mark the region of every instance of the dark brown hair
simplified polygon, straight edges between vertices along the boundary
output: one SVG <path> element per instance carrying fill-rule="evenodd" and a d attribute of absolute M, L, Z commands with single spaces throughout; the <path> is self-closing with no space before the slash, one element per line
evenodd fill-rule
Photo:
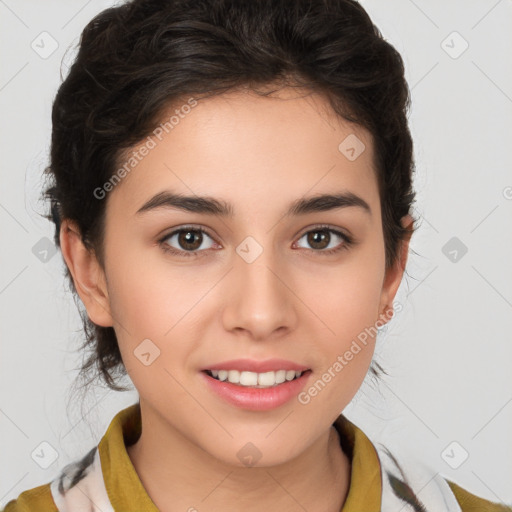
<path fill-rule="evenodd" d="M 367 129 L 373 137 L 384 234 L 387 268 L 397 261 L 401 242 L 412 234 L 412 227 L 402 228 L 401 218 L 409 213 L 414 197 L 412 178 L 414 169 L 412 141 L 407 120 L 410 99 L 401 56 L 382 36 L 360 4 L 352 0 L 133 0 L 101 12 L 83 30 L 77 56 L 55 98 L 52 115 L 51 159 L 46 171 L 52 183 L 46 192 L 51 201 L 51 218 L 55 224 L 55 240 L 58 245 L 61 219 L 69 219 L 78 225 L 85 244 L 102 262 L 103 226 L 106 200 L 100 200 L 94 192 L 112 178 L 125 151 L 149 135 L 171 105 L 185 103 L 188 97 L 203 98 L 244 87 L 266 96 L 269 85 L 299 87 L 323 94 L 336 114 Z M 115 379 L 126 374 L 113 328 L 94 325 L 81 308 L 89 356 L 81 368 L 81 376 L 94 373 L 89 382 L 99 376 L 111 389 L 122 390 Z M 67 269 L 71 289 L 77 294 Z"/>

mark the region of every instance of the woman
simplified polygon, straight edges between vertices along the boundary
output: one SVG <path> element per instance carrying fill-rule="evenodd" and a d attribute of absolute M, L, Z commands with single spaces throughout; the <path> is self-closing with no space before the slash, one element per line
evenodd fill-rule
<path fill-rule="evenodd" d="M 414 221 L 410 213 L 414 198 L 412 142 L 406 119 L 409 97 L 401 56 L 384 40 L 360 5 L 350 0 L 243 1 L 227 0 L 134 0 L 99 14 L 84 30 L 77 58 L 54 100 L 51 159 L 48 171 L 54 183 L 48 191 L 56 234 L 73 288 L 85 307 L 84 327 L 92 354 L 82 371 L 96 370 L 112 389 L 119 389 L 115 379 L 126 371 L 139 393 L 139 402 L 115 415 L 101 443 L 50 483 L 23 493 L 4 510 L 199 511 L 205 510 L 414 511 L 507 510 L 428 472 L 419 462 L 399 461 L 383 447 L 374 446 L 362 431 L 340 413 L 355 395 L 370 368 L 378 376 L 379 367 L 372 364 L 377 328 L 389 321 L 398 305 L 393 301 L 404 272 Z"/>

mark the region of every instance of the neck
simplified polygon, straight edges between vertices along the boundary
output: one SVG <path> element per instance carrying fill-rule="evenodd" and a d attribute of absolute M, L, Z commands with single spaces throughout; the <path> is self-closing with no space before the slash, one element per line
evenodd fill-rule
<path fill-rule="evenodd" d="M 292 460 L 275 466 L 242 468 L 229 465 L 215 458 L 197 446 L 166 422 L 146 409 L 142 415 L 142 432 L 138 441 L 126 449 L 145 490 L 161 512 L 189 511 L 205 509 L 212 512 L 235 508 L 250 512 L 264 510 L 268 512 L 294 510 L 321 510 L 329 512 L 339 512 L 345 502 L 350 482 L 350 461 L 341 448 L 337 431 L 333 426 L 304 451 Z"/>

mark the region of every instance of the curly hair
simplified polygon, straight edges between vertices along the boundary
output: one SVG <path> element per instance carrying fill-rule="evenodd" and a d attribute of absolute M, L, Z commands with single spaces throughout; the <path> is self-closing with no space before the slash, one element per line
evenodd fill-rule
<path fill-rule="evenodd" d="M 88 23 L 81 35 L 78 53 L 54 100 L 52 112 L 52 131 L 50 161 L 46 172 L 52 183 L 45 193 L 51 204 L 50 219 L 55 223 L 55 241 L 58 246 L 62 219 L 73 221 L 79 229 L 85 246 L 93 252 L 103 266 L 103 233 L 106 201 L 99 199 L 93 191 L 112 178 L 124 152 L 150 134 L 170 105 L 184 103 L 188 97 L 205 98 L 244 87 L 263 95 L 269 94 L 268 85 L 298 87 L 322 94 L 337 115 L 367 129 L 373 137 L 387 268 L 397 262 L 401 242 L 412 234 L 412 226 L 402 227 L 401 218 L 409 213 L 415 196 L 411 185 L 414 168 L 412 140 L 407 121 L 410 97 L 401 56 L 383 37 L 361 5 L 354 0 L 131 0 L 121 5 L 104 10 Z M 89 383 L 98 376 L 113 390 L 124 390 L 116 382 L 116 376 L 126 376 L 114 329 L 95 325 L 81 310 L 86 338 L 85 345 L 91 352 L 81 369 L 82 376 L 95 372 Z M 66 275 L 76 299 L 76 290 L 67 268 Z"/>

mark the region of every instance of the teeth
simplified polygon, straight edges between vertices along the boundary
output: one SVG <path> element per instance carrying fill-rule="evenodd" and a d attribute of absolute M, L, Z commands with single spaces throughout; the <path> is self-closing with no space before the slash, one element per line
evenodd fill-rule
<path fill-rule="evenodd" d="M 240 372 L 240 376 L 238 381 L 241 385 L 246 386 L 253 386 L 258 385 L 258 377 L 264 374 L 258 374 L 253 372 L 245 371 Z"/>
<path fill-rule="evenodd" d="M 276 372 L 271 371 L 267 372 L 258 374 L 252 374 L 256 376 L 257 383 L 261 386 L 272 386 L 276 384 Z"/>
<path fill-rule="evenodd" d="M 284 370 L 280 370 L 274 373 L 276 373 L 276 383 L 278 384 L 283 383 L 286 379 L 286 371 Z"/>
<path fill-rule="evenodd" d="M 295 377 L 295 371 L 291 370 L 286 372 L 286 380 L 289 381 L 293 380 Z"/>
<path fill-rule="evenodd" d="M 228 376 L 227 380 L 232 383 L 240 383 L 240 372 L 237 370 L 229 370 L 228 372 Z"/>
<path fill-rule="evenodd" d="M 210 372 L 213 377 L 221 381 L 225 381 L 247 387 L 257 387 L 261 388 L 272 387 L 286 381 L 290 381 L 301 376 L 303 372 L 291 370 L 285 370 L 271 371 L 262 373 L 258 373 L 247 371 L 229 370 L 211 370 Z"/>

